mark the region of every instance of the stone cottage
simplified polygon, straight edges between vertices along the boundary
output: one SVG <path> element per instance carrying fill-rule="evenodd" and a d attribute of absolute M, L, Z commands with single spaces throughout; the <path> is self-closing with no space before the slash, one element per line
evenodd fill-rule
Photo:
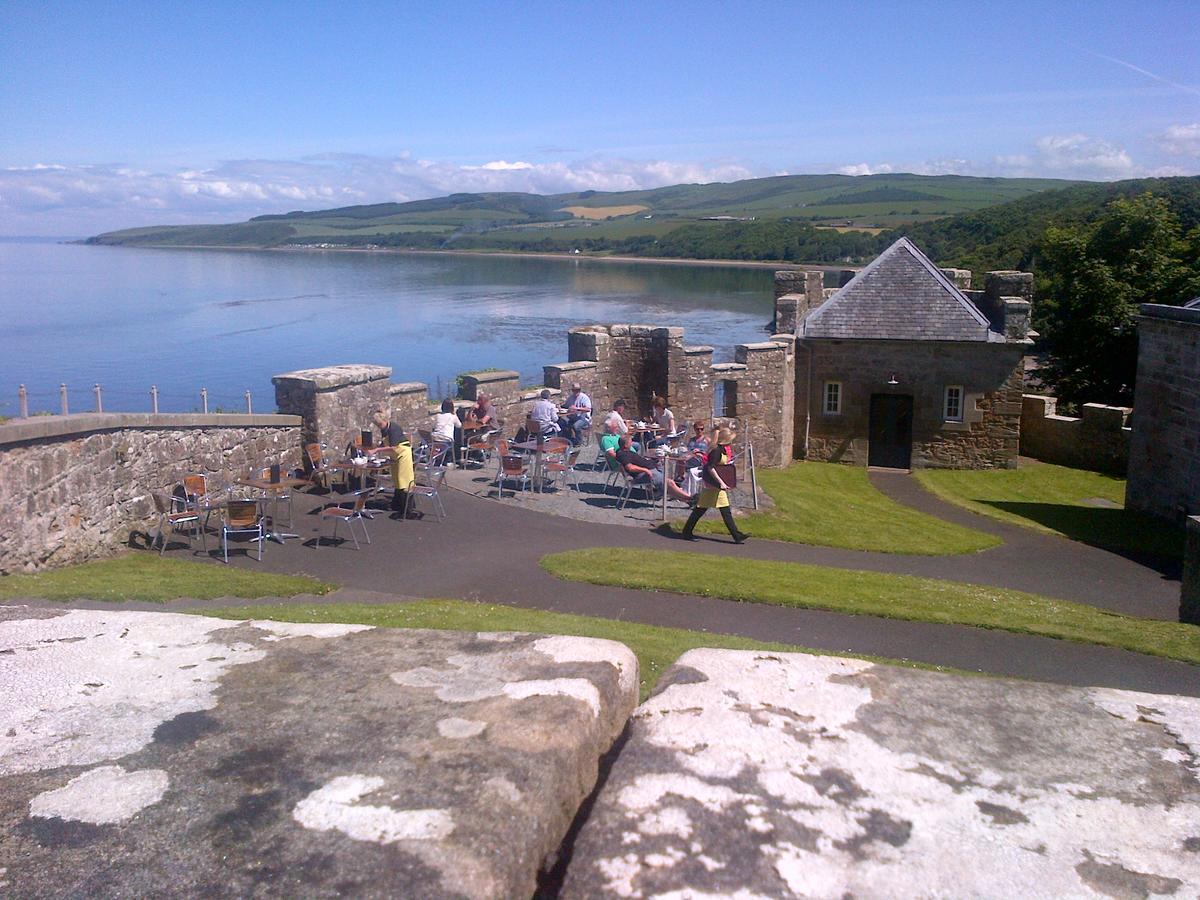
<path fill-rule="evenodd" d="M 985 291 L 970 291 L 970 272 L 940 269 L 906 238 L 902 237 L 827 299 L 813 290 L 783 298 L 786 305 L 796 306 L 795 448 L 797 457 L 896 468 L 1013 468 L 1017 462 L 1023 381 L 1022 358 L 1031 342 L 1029 328 L 1033 275 L 1016 272 L 989 272 Z"/>

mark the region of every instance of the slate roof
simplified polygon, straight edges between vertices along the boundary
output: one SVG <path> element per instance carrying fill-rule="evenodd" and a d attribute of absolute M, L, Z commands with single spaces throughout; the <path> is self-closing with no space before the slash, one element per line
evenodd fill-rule
<path fill-rule="evenodd" d="M 801 336 L 809 338 L 1004 342 L 1004 335 L 990 330 L 988 319 L 913 243 L 902 237 L 881 254 L 823 304 L 804 319 Z"/>

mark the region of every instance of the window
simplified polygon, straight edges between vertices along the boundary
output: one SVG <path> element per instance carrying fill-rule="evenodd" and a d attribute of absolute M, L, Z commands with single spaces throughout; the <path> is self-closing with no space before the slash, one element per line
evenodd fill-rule
<path fill-rule="evenodd" d="M 737 414 L 737 381 L 732 379 L 720 379 L 714 382 L 714 405 L 713 414 L 714 418 L 735 418 Z"/>
<path fill-rule="evenodd" d="M 963 388 L 959 386 L 946 386 L 944 395 L 943 419 L 948 422 L 963 422 Z"/>
<path fill-rule="evenodd" d="M 835 415 L 841 413 L 841 382 L 831 382 L 824 383 L 823 400 L 822 408 L 825 414 Z"/>

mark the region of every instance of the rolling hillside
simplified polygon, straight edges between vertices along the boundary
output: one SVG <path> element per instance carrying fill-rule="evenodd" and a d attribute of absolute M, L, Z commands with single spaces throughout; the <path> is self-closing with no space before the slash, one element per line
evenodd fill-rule
<path fill-rule="evenodd" d="M 714 229 L 735 221 L 804 223 L 809 226 L 877 230 L 973 211 L 1072 184 L 1050 179 L 1013 179 L 891 174 L 866 176 L 818 175 L 779 176 L 728 183 L 678 185 L 650 190 L 625 192 L 589 191 L 545 196 L 519 193 L 458 194 L 406 203 L 387 203 L 261 216 L 241 224 L 206 226 L 159 226 L 112 232 L 89 239 L 98 244 L 157 246 L 215 245 L 258 246 L 315 245 L 425 247 L 462 246 L 517 249 L 531 243 L 548 244 L 547 249 L 570 250 L 584 240 L 592 244 L 645 237 L 653 240 L 689 224 Z"/>

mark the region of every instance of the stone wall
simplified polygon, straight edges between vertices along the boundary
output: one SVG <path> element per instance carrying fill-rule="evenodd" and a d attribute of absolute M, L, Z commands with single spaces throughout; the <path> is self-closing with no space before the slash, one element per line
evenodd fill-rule
<path fill-rule="evenodd" d="M 543 382 L 554 400 L 560 403 L 576 380 L 591 397 L 596 415 L 602 415 L 619 396 L 627 400 L 631 415 L 648 414 L 653 394 L 664 395 L 680 426 L 698 420 L 712 422 L 715 383 L 723 379 L 732 383 L 738 402 L 730 423 L 738 429 L 740 439 L 754 440 L 758 465 L 781 466 L 791 459 L 794 409 L 793 335 L 776 335 L 771 341 L 735 347 L 736 363 L 712 365 L 712 347 L 684 347 L 682 328 L 618 324 L 581 326 L 568 332 L 568 362 L 543 366 Z M 389 384 L 387 367 L 354 365 L 287 373 L 274 378 L 280 409 L 304 417 L 306 440 L 321 439 L 331 448 L 342 448 L 370 423 L 370 411 L 379 404 L 389 407 L 394 418 L 410 433 L 428 426 L 428 417 L 435 411 L 424 383 Z M 522 425 L 542 386 L 522 387 L 516 371 L 496 370 L 462 374 L 459 406 L 472 402 L 484 391 L 492 400 L 509 436 Z M 819 280 L 809 278 L 815 292 L 820 292 Z"/>
<path fill-rule="evenodd" d="M 1015 468 L 1017 463 L 1023 381 L 1021 359 L 1024 348 L 1021 344 L 888 341 L 842 341 L 802 339 L 797 342 L 795 440 L 797 457 L 867 465 L 870 400 L 873 394 L 912 395 L 914 409 L 912 467 L 917 468 Z M 947 385 L 963 386 L 963 422 L 943 421 L 944 390 Z M 828 381 L 841 381 L 842 413 L 824 414 L 822 402 L 823 385 Z M 896 385 L 886 383 L 894 377 Z"/>
<path fill-rule="evenodd" d="M 1126 497 L 1126 507 L 1177 522 L 1200 511 L 1200 326 L 1200 310 L 1144 304 L 1138 322 L 1139 348 Z"/>
<path fill-rule="evenodd" d="M 1187 521 L 1186 545 L 1183 572 L 1181 582 L 1181 595 L 1179 621 L 1200 626 L 1200 516 L 1190 516 Z"/>
<path fill-rule="evenodd" d="M 737 392 L 736 415 L 739 427 L 739 439 L 753 441 L 756 465 L 775 467 L 786 465 L 792 458 L 794 423 L 794 363 L 793 337 L 778 335 L 772 341 L 737 345 L 735 359 L 746 368 L 737 375 Z"/>
<path fill-rule="evenodd" d="M 281 414 L 300 416 L 303 420 L 303 442 L 325 442 L 330 448 L 344 447 L 366 428 L 371 427 L 371 414 L 376 407 L 388 406 L 391 368 L 377 365 L 354 364 L 295 371 L 272 377 L 276 392 L 276 407 Z"/>
<path fill-rule="evenodd" d="M 151 490 L 168 489 L 188 474 L 199 473 L 227 479 L 247 476 L 252 468 L 278 463 L 288 470 L 300 464 L 301 419 L 286 415 L 114 414 L 94 413 L 15 420 L 0 427 L 0 574 L 31 571 L 93 559 L 111 553 L 127 541 L 130 531 L 153 525 Z"/>
<path fill-rule="evenodd" d="M 1023 398 L 1020 441 L 1020 454 L 1046 462 L 1124 476 L 1127 468 L 1131 429 L 1125 426 L 1132 409 L 1098 404 L 1085 404 L 1080 418 L 1057 415 L 1057 397 L 1027 394 Z"/>

